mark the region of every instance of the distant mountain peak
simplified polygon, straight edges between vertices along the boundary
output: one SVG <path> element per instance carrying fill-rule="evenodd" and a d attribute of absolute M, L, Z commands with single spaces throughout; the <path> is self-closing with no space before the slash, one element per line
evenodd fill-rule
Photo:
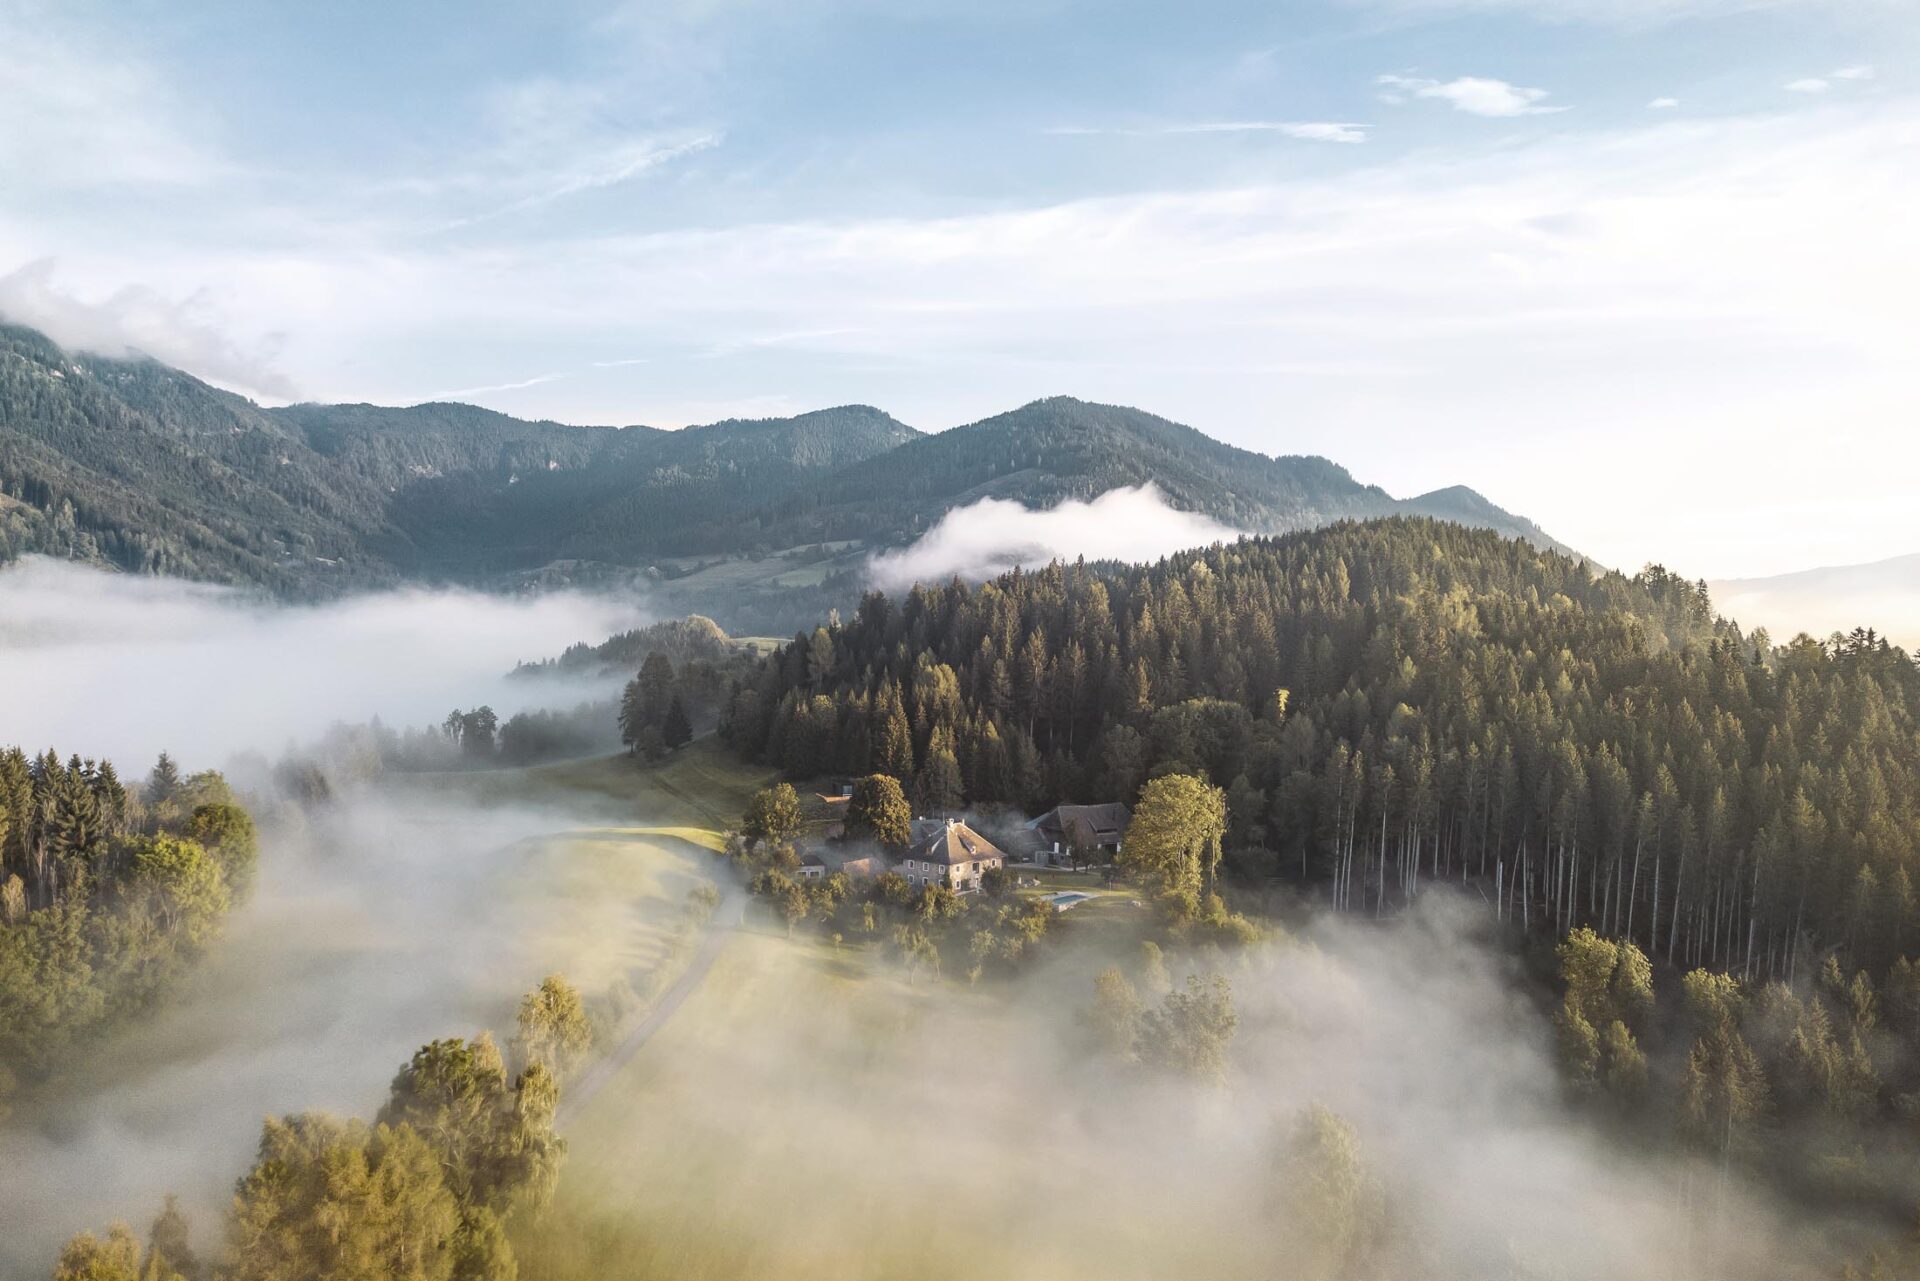
<path fill-rule="evenodd" d="M 1535 525 L 1459 485 L 1400 502 L 1324 457 L 1255 453 L 1142 409 L 1057 394 L 947 431 L 925 435 L 871 404 L 853 403 L 762 419 L 736 418 L 683 429 L 573 427 L 446 400 L 404 406 L 305 403 L 267 409 L 154 361 L 85 363 L 105 376 L 74 376 L 75 360 L 35 331 L 0 326 L 0 553 L 0 559 L 40 550 L 147 572 L 262 584 L 292 596 L 414 579 L 489 581 L 563 562 L 644 569 L 671 561 L 832 547 L 832 574 L 858 577 L 862 550 L 913 541 L 950 510 L 990 497 L 1039 508 L 1150 483 L 1175 507 L 1254 534 L 1407 513 L 1485 527 L 1562 550 Z M 799 592 L 818 579 L 804 558 L 773 576 Z"/>

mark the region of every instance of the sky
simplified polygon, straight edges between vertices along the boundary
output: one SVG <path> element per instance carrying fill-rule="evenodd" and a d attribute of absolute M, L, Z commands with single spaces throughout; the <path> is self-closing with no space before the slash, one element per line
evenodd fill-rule
<path fill-rule="evenodd" d="M 0 0 L 0 312 L 92 350 L 138 349 L 267 402 L 468 400 L 528 418 L 665 426 L 868 402 L 924 430 L 946 429 L 1055 393 L 1136 405 L 1260 452 L 1325 454 L 1399 496 L 1464 482 L 1609 565 L 1661 562 L 1700 578 L 1751 576 L 1920 551 L 1910 480 L 1920 466 L 1920 246 L 1910 224 L 1920 201 L 1920 5 L 1913 0 L 1321 0 L 1170 4 L 1026 0 L 550 0 L 546 3 L 260 5 L 239 0 Z"/>

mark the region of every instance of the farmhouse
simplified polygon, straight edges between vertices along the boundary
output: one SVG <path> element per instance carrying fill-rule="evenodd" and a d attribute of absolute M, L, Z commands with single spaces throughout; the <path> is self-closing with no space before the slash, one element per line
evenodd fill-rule
<path fill-rule="evenodd" d="M 1115 802 L 1095 805 L 1062 805 L 1028 822 L 1024 830 L 1029 834 L 1028 845 L 1036 862 L 1062 864 L 1070 861 L 1083 864 L 1111 862 L 1120 851 L 1132 814 L 1124 803 Z"/>
<path fill-rule="evenodd" d="M 817 880 L 838 873 L 855 880 L 868 880 L 880 876 L 886 869 L 884 860 L 871 854 L 857 853 L 830 841 L 824 845 L 803 854 L 796 874 L 800 879 Z"/>
<path fill-rule="evenodd" d="M 901 856 L 899 870 L 913 886 L 945 885 L 960 893 L 969 893 L 980 889 L 981 876 L 987 871 L 1004 865 L 1004 853 L 962 821 L 950 819 L 916 819 L 912 826 L 910 843 Z"/>

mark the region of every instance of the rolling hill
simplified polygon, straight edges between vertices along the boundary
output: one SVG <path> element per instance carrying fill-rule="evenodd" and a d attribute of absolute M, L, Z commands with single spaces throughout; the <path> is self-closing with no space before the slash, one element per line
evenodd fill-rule
<path fill-rule="evenodd" d="M 37 552 L 133 571 L 255 585 L 295 599 L 399 582 L 459 582 L 493 586 L 579 581 L 638 572 L 668 583 L 724 574 L 729 590 L 820 591 L 843 583 L 866 549 L 909 542 L 950 509 L 989 495 L 1039 507 L 1152 480 L 1174 505 L 1253 532 L 1285 532 L 1349 518 L 1421 514 L 1489 529 L 1564 551 L 1536 525 L 1459 486 L 1401 501 L 1321 457 L 1257 455 L 1143 411 L 1055 397 L 939 434 L 924 435 L 871 406 L 849 405 L 778 419 L 727 421 L 669 432 L 645 426 L 585 427 L 519 419 L 465 404 L 261 406 L 147 358 L 115 359 L 65 351 L 33 330 L 0 325 L 0 560 Z"/>

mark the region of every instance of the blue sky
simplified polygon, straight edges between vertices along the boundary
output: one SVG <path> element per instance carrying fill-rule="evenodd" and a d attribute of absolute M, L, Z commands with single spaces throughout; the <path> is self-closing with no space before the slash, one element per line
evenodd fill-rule
<path fill-rule="evenodd" d="M 1322 452 L 1397 494 L 1467 482 L 1613 564 L 1659 559 L 1707 577 L 1757 573 L 1920 550 L 1912 508 L 1920 256 L 1908 225 L 1920 196 L 1920 108 L 1911 71 L 1920 25 L 1909 0 L 1347 0 L 1289 5 L 696 0 L 650 4 L 0 3 L 0 310 L 97 349 L 136 346 L 261 399 L 470 400 L 529 417 L 666 425 L 864 401 L 936 430 L 1057 392 L 1136 404 L 1263 452 Z"/>

